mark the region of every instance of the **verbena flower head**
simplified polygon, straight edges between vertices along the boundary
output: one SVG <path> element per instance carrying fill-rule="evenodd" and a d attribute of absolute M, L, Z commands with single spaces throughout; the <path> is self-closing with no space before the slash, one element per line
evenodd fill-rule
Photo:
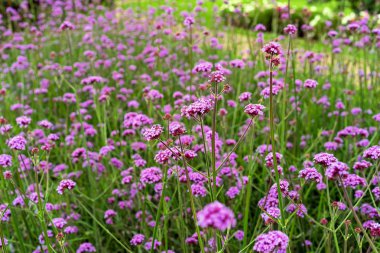
<path fill-rule="evenodd" d="M 183 21 L 184 26 L 188 27 L 192 26 L 195 22 L 194 18 L 191 16 L 187 16 L 184 21 L 184 23 Z"/>
<path fill-rule="evenodd" d="M 212 110 L 213 106 L 213 103 L 211 99 L 201 98 L 199 100 L 187 106 L 182 107 L 181 110 L 181 116 L 184 116 L 188 118 L 195 117 L 201 117 L 208 113 L 208 112 Z"/>
<path fill-rule="evenodd" d="M 226 79 L 226 78 L 223 71 L 217 71 L 219 70 L 212 72 L 209 76 L 208 82 L 211 83 L 220 83 L 225 81 Z"/>
<path fill-rule="evenodd" d="M 314 162 L 323 166 L 326 167 L 333 163 L 338 161 L 335 157 L 334 155 L 327 153 L 319 153 L 314 156 Z"/>
<path fill-rule="evenodd" d="M 348 175 L 348 173 L 349 167 L 345 163 L 337 161 L 330 164 L 327 168 L 325 172 L 326 177 L 331 180 L 333 180 L 341 178 L 345 179 Z"/>
<path fill-rule="evenodd" d="M 70 30 L 74 30 L 75 28 L 75 24 L 74 26 L 71 22 L 67 21 L 65 21 L 60 25 L 60 29 L 61 31 Z"/>
<path fill-rule="evenodd" d="M 150 128 L 146 128 L 142 130 L 142 134 L 147 141 L 155 140 L 159 138 L 163 132 L 163 128 L 162 126 L 157 124 L 158 125 L 154 125 Z"/>
<path fill-rule="evenodd" d="M 295 25 L 289 24 L 284 28 L 284 33 L 290 35 L 295 35 L 297 32 L 297 27 Z"/>
<path fill-rule="evenodd" d="M 19 127 L 23 128 L 27 128 L 28 126 L 31 122 L 31 118 L 26 116 L 21 116 L 17 118 L 16 117 L 16 121 L 19 126 Z"/>
<path fill-rule="evenodd" d="M 313 89 L 311 88 L 316 88 L 316 87 L 318 84 L 318 82 L 314 80 L 310 79 L 306 79 L 308 80 L 305 80 L 304 85 L 305 88 L 308 88 Z"/>
<path fill-rule="evenodd" d="M 26 140 L 23 136 L 19 135 L 8 140 L 8 143 L 7 143 L 9 147 L 10 148 L 14 150 L 25 150 L 26 145 L 27 141 Z"/>
<path fill-rule="evenodd" d="M 140 245 L 144 242 L 145 238 L 146 237 L 142 234 L 138 234 L 134 235 L 130 241 L 130 244 L 134 246 Z"/>
<path fill-rule="evenodd" d="M 57 192 L 62 195 L 66 189 L 71 190 L 76 186 L 76 184 L 73 180 L 69 179 L 65 179 L 60 182 L 58 187 L 57 188 Z"/>
<path fill-rule="evenodd" d="M 363 170 L 368 168 L 373 165 L 371 164 L 373 163 L 367 162 L 369 161 L 361 160 L 363 161 L 359 161 L 354 164 L 353 168 L 356 170 Z"/>
<path fill-rule="evenodd" d="M 313 181 L 317 183 L 320 183 L 322 180 L 322 175 L 314 168 L 306 168 L 300 171 L 298 176 L 299 178 L 303 178 L 307 181 Z"/>
<path fill-rule="evenodd" d="M 365 179 L 355 174 L 349 174 L 343 181 L 343 186 L 347 188 L 348 187 L 352 188 L 353 189 L 357 188 L 359 186 L 365 187 L 367 184 Z"/>
<path fill-rule="evenodd" d="M 260 235 L 255 239 L 255 243 L 253 249 L 254 251 L 264 253 L 286 253 L 286 249 L 288 245 L 289 239 L 287 235 L 280 231 L 272 231 L 265 234 Z"/>
<path fill-rule="evenodd" d="M 82 79 L 81 83 L 82 85 L 86 85 L 98 83 L 105 83 L 107 80 L 105 78 L 98 76 L 89 76 L 89 77 Z"/>
<path fill-rule="evenodd" d="M 380 158 L 380 146 L 373 146 L 364 151 L 363 156 L 363 157 L 368 158 L 374 160 L 379 160 Z"/>
<path fill-rule="evenodd" d="M 209 204 L 205 206 L 202 210 L 197 213 L 198 225 L 203 228 L 210 228 L 217 229 L 221 231 L 231 228 L 236 226 L 236 220 L 233 211 L 216 200 L 215 202 Z"/>
<path fill-rule="evenodd" d="M 1 154 L 0 157 L 0 167 L 6 168 L 12 166 L 12 156 L 5 154 Z"/>
<path fill-rule="evenodd" d="M 194 68 L 194 72 L 199 73 L 207 73 L 212 71 L 212 67 L 213 67 L 212 63 L 208 62 L 204 62 L 197 64 Z"/>
<path fill-rule="evenodd" d="M 266 107 L 260 104 L 249 104 L 245 106 L 244 112 L 250 116 L 253 117 L 260 115 L 263 115 L 263 111 L 265 108 Z"/>
<path fill-rule="evenodd" d="M 186 128 L 185 127 L 182 123 L 174 121 L 169 124 L 169 132 L 173 137 L 182 135 L 186 132 Z"/>
<path fill-rule="evenodd" d="M 152 184 L 160 182 L 162 178 L 162 173 L 160 168 L 154 167 L 149 167 L 151 168 L 147 168 L 141 171 L 140 177 L 140 181 L 143 183 L 148 184 Z"/>
<path fill-rule="evenodd" d="M 86 243 L 82 243 L 78 248 L 76 251 L 76 253 L 94 252 L 96 252 L 96 249 L 91 243 L 87 242 Z"/>
<path fill-rule="evenodd" d="M 269 43 L 263 46 L 262 51 L 268 55 L 273 56 L 277 56 L 283 54 L 281 45 L 279 43 L 275 42 L 269 42 Z"/>

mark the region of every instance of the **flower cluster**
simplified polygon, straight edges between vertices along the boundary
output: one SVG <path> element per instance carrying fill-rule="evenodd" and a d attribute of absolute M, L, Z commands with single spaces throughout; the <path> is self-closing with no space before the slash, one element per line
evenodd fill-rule
<path fill-rule="evenodd" d="M 198 225 L 203 228 L 212 228 L 217 229 L 221 231 L 231 228 L 235 227 L 236 221 L 234 214 L 231 209 L 216 201 L 205 206 L 202 210 L 197 213 Z"/>

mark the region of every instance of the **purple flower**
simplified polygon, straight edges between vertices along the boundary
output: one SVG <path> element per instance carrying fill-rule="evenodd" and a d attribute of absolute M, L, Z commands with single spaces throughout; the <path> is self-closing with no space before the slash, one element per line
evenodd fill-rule
<path fill-rule="evenodd" d="M 67 221 L 65 219 L 61 218 L 55 218 L 51 220 L 53 221 L 52 222 L 56 228 L 61 229 L 65 228 L 64 227 L 67 223 Z"/>
<path fill-rule="evenodd" d="M 350 174 L 343 180 L 343 184 L 345 188 L 349 187 L 353 189 L 354 189 L 358 186 L 363 186 L 363 187 L 367 185 L 365 179 L 355 174 Z"/>
<path fill-rule="evenodd" d="M 184 26 L 188 27 L 192 26 L 195 22 L 194 18 L 191 16 L 187 16 L 184 21 L 184 23 L 183 21 Z"/>
<path fill-rule="evenodd" d="M 380 159 L 380 146 L 373 146 L 364 151 L 363 156 L 363 157 L 371 159 L 376 160 Z"/>
<path fill-rule="evenodd" d="M 89 76 L 89 77 L 82 79 L 81 83 L 82 85 L 86 85 L 98 83 L 104 83 L 108 81 L 104 78 L 99 76 Z"/>
<path fill-rule="evenodd" d="M 380 122 L 380 113 L 375 115 L 374 114 L 373 118 L 375 121 Z"/>
<path fill-rule="evenodd" d="M 146 128 L 142 130 L 142 133 L 144 137 L 147 141 L 155 140 L 158 139 L 163 132 L 163 127 L 157 124 L 158 125 L 154 125 L 150 128 Z"/>
<path fill-rule="evenodd" d="M 222 231 L 236 226 L 236 220 L 233 211 L 216 200 L 215 202 L 209 204 L 205 206 L 202 210 L 197 213 L 198 225 L 203 228 L 213 228 Z"/>
<path fill-rule="evenodd" d="M 269 153 L 265 158 L 266 166 L 270 168 L 272 168 L 274 164 L 273 157 L 273 152 Z M 276 153 L 276 157 L 277 165 L 279 165 L 280 164 L 283 157 L 283 155 L 277 152 Z"/>
<path fill-rule="evenodd" d="M 65 179 L 60 182 L 58 188 L 57 186 L 57 190 L 58 194 L 62 195 L 66 189 L 71 190 L 76 186 L 76 183 L 70 179 Z"/>
<path fill-rule="evenodd" d="M 325 167 L 329 166 L 331 163 L 336 162 L 337 162 L 337 160 L 334 155 L 327 153 L 319 153 L 314 156 L 314 162 L 321 165 Z"/>
<path fill-rule="evenodd" d="M 193 72 L 200 73 L 207 73 L 212 71 L 212 67 L 213 67 L 212 63 L 208 62 L 203 62 L 198 64 L 194 67 Z"/>
<path fill-rule="evenodd" d="M 239 59 L 235 59 L 235 60 L 230 61 L 230 66 L 233 68 L 243 69 L 245 66 L 245 65 L 244 61 L 243 61 Z"/>
<path fill-rule="evenodd" d="M 28 126 L 31 122 L 31 118 L 30 118 L 26 116 L 21 116 L 17 118 L 16 117 L 16 121 L 18 125 L 22 128 L 27 128 Z"/>
<path fill-rule="evenodd" d="M 266 27 L 262 24 L 257 24 L 254 29 L 254 30 L 258 32 L 262 32 L 266 31 Z"/>
<path fill-rule="evenodd" d="M 134 235 L 130 241 L 130 244 L 134 246 L 140 245 L 144 242 L 145 238 L 146 237 L 142 234 L 138 234 Z"/>
<path fill-rule="evenodd" d="M 259 104 L 247 104 L 249 105 L 245 106 L 244 112 L 250 116 L 253 117 L 260 115 L 263 115 L 263 110 L 266 108 L 263 105 Z"/>
<path fill-rule="evenodd" d="M 376 187 L 373 189 L 372 188 L 372 193 L 373 193 L 377 201 L 378 200 L 380 199 L 380 187 L 378 186 Z"/>
<path fill-rule="evenodd" d="M 6 168 L 12 166 L 12 156 L 5 154 L 1 154 L 0 157 L 0 166 L 4 168 Z"/>
<path fill-rule="evenodd" d="M 284 33 L 290 35 L 295 35 L 297 32 L 297 27 L 295 25 L 289 24 L 284 28 Z"/>
<path fill-rule="evenodd" d="M 308 80 L 305 80 L 304 85 L 305 88 L 316 88 L 316 87 L 318 84 L 318 82 L 314 80 L 310 79 L 306 79 Z"/>
<path fill-rule="evenodd" d="M 238 241 L 242 241 L 244 238 L 244 232 L 241 230 L 239 230 L 235 232 L 234 236 Z"/>
<path fill-rule="evenodd" d="M 282 49 L 280 44 L 276 42 L 269 42 L 268 44 L 264 45 L 264 47 L 262 49 L 263 52 L 269 55 L 274 56 L 281 55 L 282 53 Z"/>
<path fill-rule="evenodd" d="M 239 195 L 240 191 L 238 187 L 234 186 L 232 187 L 231 187 L 227 190 L 226 195 L 227 196 L 231 199 L 233 199 L 237 196 Z"/>
<path fill-rule="evenodd" d="M 209 83 L 220 83 L 226 80 L 226 77 L 225 77 L 223 72 L 221 71 L 215 71 L 211 73 L 208 80 Z"/>
<path fill-rule="evenodd" d="M 25 138 L 23 136 L 19 135 L 14 137 L 9 140 L 8 139 L 7 145 L 8 143 L 9 148 L 16 150 L 25 150 L 25 147 L 27 142 Z"/>
<path fill-rule="evenodd" d="M 201 117 L 207 113 L 211 110 L 212 110 L 213 104 L 212 100 L 210 99 L 201 98 L 195 102 L 187 106 L 182 107 L 181 112 L 181 116 L 184 116 L 188 118 L 195 117 Z"/>
<path fill-rule="evenodd" d="M 186 129 L 185 127 L 182 123 L 174 121 L 169 124 L 169 132 L 172 136 L 176 137 L 175 136 L 183 135 L 186 131 Z"/>
<path fill-rule="evenodd" d="M 160 169 L 161 168 L 153 167 L 149 167 L 151 168 L 147 168 L 141 171 L 140 178 L 140 180 L 142 183 L 151 184 L 157 183 L 161 181 L 162 177 L 162 173 Z"/>
<path fill-rule="evenodd" d="M 272 231 L 265 234 L 262 234 L 258 236 L 255 240 L 255 244 L 253 248 L 253 250 L 258 252 L 265 253 L 275 253 L 273 252 L 282 253 L 286 253 L 286 249 L 288 245 L 289 239 L 287 235 L 280 231 Z"/>
<path fill-rule="evenodd" d="M 270 87 L 267 87 L 263 89 L 260 94 L 262 96 L 266 99 L 268 99 L 270 96 Z M 277 85 L 273 85 L 272 90 L 272 95 L 277 95 L 281 90 L 282 89 L 281 86 Z"/>
<path fill-rule="evenodd" d="M 274 219 L 277 219 L 281 217 L 281 212 L 279 208 L 275 207 L 269 207 L 266 211 L 266 213 L 262 213 L 261 216 L 263 219 L 265 223 L 265 224 L 269 224 L 274 222 L 273 218 Z"/>
<path fill-rule="evenodd" d="M 303 178 L 307 181 L 315 181 L 316 183 L 320 183 L 322 180 L 322 175 L 314 168 L 306 168 L 300 171 L 298 176 L 299 178 Z"/>
<path fill-rule="evenodd" d="M 60 26 L 60 30 L 62 31 L 69 30 L 74 30 L 75 28 L 75 27 L 72 23 L 68 21 L 64 21 Z"/>
<path fill-rule="evenodd" d="M 5 245 L 1 244 L 3 243 L 1 239 L 0 242 L 0 248 L 4 247 L 2 246 L 7 246 L 8 244 L 8 240 L 5 238 L 3 238 L 4 242 Z"/>
<path fill-rule="evenodd" d="M 92 252 L 96 252 L 96 249 L 91 243 L 87 242 L 86 243 L 82 243 L 78 248 L 76 251 L 76 253 Z"/>
<path fill-rule="evenodd" d="M 191 187 L 192 194 L 196 197 L 205 197 L 207 194 L 207 190 L 203 185 L 197 184 L 192 184 Z"/>
<path fill-rule="evenodd" d="M 345 163 L 341 162 L 337 161 L 339 162 L 334 162 L 330 164 L 327 168 L 325 172 L 326 177 L 331 180 L 338 179 L 336 178 L 342 177 L 340 178 L 345 178 L 348 176 L 348 172 L 349 168 Z"/>

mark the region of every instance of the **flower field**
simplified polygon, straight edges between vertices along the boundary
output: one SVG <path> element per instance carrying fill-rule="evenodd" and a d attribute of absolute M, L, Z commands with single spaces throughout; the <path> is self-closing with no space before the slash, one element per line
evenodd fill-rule
<path fill-rule="evenodd" d="M 113 4 L 109 1 L 42 0 L 24 1 L 3 7 L 0 18 L 0 252 L 24 253 L 145 252 L 177 253 L 206 252 L 230 253 L 257 252 L 265 253 L 304 252 L 380 252 L 380 64 L 380 23 L 377 16 L 365 12 L 349 15 L 342 13 L 330 20 L 319 21 L 317 30 L 312 10 L 305 8 L 295 17 L 291 0 L 277 5 L 267 26 L 260 24 L 251 12 L 249 24 L 242 28 L 247 16 L 241 4 L 228 5 L 228 1 L 117 1 Z M 225 9 L 232 10 L 233 16 L 221 15 Z M 346 13 L 348 7 L 339 5 Z"/>

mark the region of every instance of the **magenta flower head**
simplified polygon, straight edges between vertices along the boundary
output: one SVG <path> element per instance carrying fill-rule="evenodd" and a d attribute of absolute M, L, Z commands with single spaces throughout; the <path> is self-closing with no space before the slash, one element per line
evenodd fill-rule
<path fill-rule="evenodd" d="M 276 42 L 270 42 L 263 46 L 262 51 L 268 55 L 271 56 L 277 56 L 282 54 L 282 48 L 280 44 Z"/>
<path fill-rule="evenodd" d="M 298 176 L 299 178 L 303 178 L 307 181 L 315 181 L 316 183 L 320 183 L 322 180 L 322 175 L 314 168 L 306 168 L 300 171 Z"/>
<path fill-rule="evenodd" d="M 78 248 L 76 252 L 77 253 L 93 252 L 96 252 L 96 249 L 91 243 L 87 242 L 86 243 L 82 243 Z"/>
<path fill-rule="evenodd" d="M 316 88 L 316 87 L 318 84 L 318 82 L 314 80 L 310 79 L 306 79 L 308 80 L 305 80 L 304 85 L 305 88 L 308 88 L 313 89 L 311 88 Z"/>
<path fill-rule="evenodd" d="M 249 104 L 245 106 L 244 112 L 250 116 L 253 117 L 255 117 L 259 115 L 263 115 L 263 111 L 265 108 L 266 107 L 260 104 Z"/>
<path fill-rule="evenodd" d="M 3 238 L 4 242 L 4 245 L 2 244 L 2 240 L 0 240 L 0 248 L 4 247 L 3 246 L 7 246 L 8 244 L 8 240 L 5 238 Z"/>
<path fill-rule="evenodd" d="M 280 231 L 272 231 L 265 234 L 262 234 L 258 236 L 255 240 L 255 244 L 253 248 L 253 250 L 257 252 L 268 253 L 286 253 L 286 249 L 288 245 L 289 239 L 287 235 Z"/>
<path fill-rule="evenodd" d="M 14 150 L 25 150 L 26 145 L 27 141 L 26 140 L 23 136 L 19 135 L 8 140 L 8 147 Z"/>
<path fill-rule="evenodd" d="M 193 103 L 188 106 L 185 106 L 181 108 L 181 116 L 184 116 L 188 118 L 195 117 L 201 117 L 207 113 L 211 110 L 212 110 L 213 104 L 212 100 L 210 99 L 209 99 L 202 98 L 197 101 Z"/>
<path fill-rule="evenodd" d="M 62 195 L 66 189 L 71 190 L 76 186 L 76 184 L 73 180 L 69 179 L 65 179 L 60 182 L 58 188 L 57 186 L 57 190 L 58 194 Z"/>
<path fill-rule="evenodd" d="M 363 157 L 368 158 L 374 160 L 379 160 L 380 158 L 380 146 L 373 146 L 364 151 L 363 156 Z"/>
<path fill-rule="evenodd" d="M 187 16 L 184 21 L 184 23 L 183 21 L 184 26 L 189 27 L 191 27 L 195 22 L 194 18 L 191 16 Z"/>
<path fill-rule="evenodd" d="M 21 116 L 17 118 L 16 117 L 16 121 L 19 126 L 19 127 L 23 128 L 27 128 L 28 126 L 31 122 L 31 118 L 30 118 L 26 116 Z"/>
<path fill-rule="evenodd" d="M 148 184 L 152 184 L 160 182 L 162 178 L 162 173 L 160 168 L 154 167 L 149 167 L 151 168 L 147 168 L 141 171 L 140 177 L 140 181 L 143 183 Z"/>
<path fill-rule="evenodd" d="M 325 176 L 330 180 L 333 180 L 341 178 L 345 179 L 348 175 L 348 173 L 349 167 L 345 163 L 337 161 L 338 162 L 331 163 L 327 168 L 325 172 Z"/>
<path fill-rule="evenodd" d="M 290 35 L 290 36 L 298 34 L 297 33 L 297 28 L 296 26 L 292 24 L 288 24 L 284 29 L 284 33 Z"/>
<path fill-rule="evenodd" d="M 334 155 L 327 153 L 319 153 L 314 156 L 314 162 L 323 166 L 326 167 L 333 163 L 338 161 L 335 157 Z"/>
<path fill-rule="evenodd" d="M 12 156 L 5 154 L 1 154 L 0 157 L 0 167 L 6 168 L 12 166 Z"/>
<path fill-rule="evenodd" d="M 257 24 L 254 29 L 255 31 L 260 32 L 265 32 L 266 31 L 266 27 L 262 24 Z"/>
<path fill-rule="evenodd" d="M 65 21 L 61 24 L 60 29 L 61 31 L 70 30 L 74 30 L 75 28 L 75 27 L 72 23 L 68 21 Z"/>
<path fill-rule="evenodd" d="M 130 241 L 130 244 L 134 246 L 140 245 L 144 242 L 145 238 L 146 237 L 142 234 L 138 234 L 134 235 Z"/>
<path fill-rule="evenodd" d="M 365 179 L 355 174 L 350 174 L 344 179 L 343 184 L 345 188 L 349 187 L 353 189 L 357 188 L 359 186 L 365 187 L 367 184 Z"/>
<path fill-rule="evenodd" d="M 209 204 L 205 206 L 202 210 L 197 213 L 198 225 L 203 228 L 213 228 L 222 231 L 236 226 L 236 220 L 233 211 L 216 200 L 215 202 Z"/>
<path fill-rule="evenodd" d="M 107 81 L 108 80 L 104 78 L 99 76 L 91 76 L 87 77 L 81 80 L 81 84 L 84 85 L 88 85 L 98 83 L 106 83 Z"/>
<path fill-rule="evenodd" d="M 169 126 L 169 131 L 170 135 L 175 136 L 173 137 L 177 136 L 182 135 L 186 132 L 186 128 L 185 127 L 182 123 L 178 122 L 174 121 L 176 122 L 171 122 Z"/>
<path fill-rule="evenodd" d="M 220 83 L 225 81 L 226 79 L 226 77 L 225 77 L 223 72 L 221 71 L 215 71 L 210 74 L 208 82 L 211 83 Z"/>
<path fill-rule="evenodd" d="M 150 128 L 144 128 L 142 131 L 142 133 L 144 137 L 147 141 L 155 140 L 158 139 L 163 132 L 163 127 L 157 124 L 158 125 L 154 125 Z"/>
<path fill-rule="evenodd" d="M 213 67 L 212 63 L 208 62 L 203 62 L 198 64 L 194 67 L 193 72 L 200 73 L 207 73 L 212 71 L 212 67 Z"/>

